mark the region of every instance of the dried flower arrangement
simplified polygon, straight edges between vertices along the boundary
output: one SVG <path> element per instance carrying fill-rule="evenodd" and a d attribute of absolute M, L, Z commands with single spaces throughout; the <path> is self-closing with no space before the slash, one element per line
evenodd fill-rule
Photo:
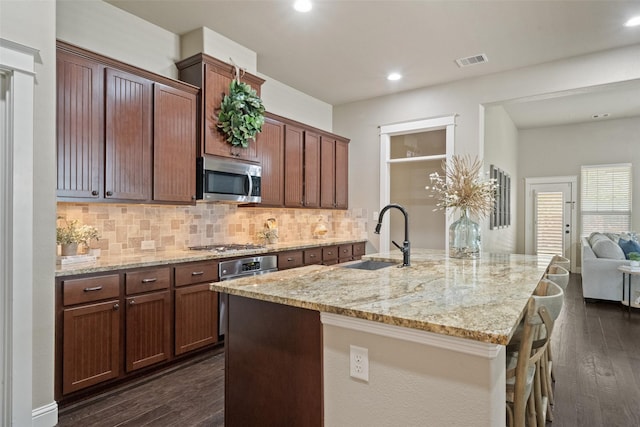
<path fill-rule="evenodd" d="M 424 187 L 434 193 L 430 197 L 438 197 L 438 209 L 454 208 L 468 211 L 470 215 L 483 217 L 492 212 L 497 185 L 494 179 L 482 179 L 482 163 L 477 157 L 472 160 L 470 156 L 453 155 L 448 165 L 446 161 L 442 161 L 443 176 L 435 172 L 429 175 L 431 186 Z"/>

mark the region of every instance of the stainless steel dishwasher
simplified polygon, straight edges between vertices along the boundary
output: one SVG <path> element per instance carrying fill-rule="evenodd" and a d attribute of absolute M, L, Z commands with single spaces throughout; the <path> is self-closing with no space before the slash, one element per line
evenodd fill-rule
<path fill-rule="evenodd" d="M 259 275 L 277 271 L 277 256 L 273 255 L 250 257 L 219 262 L 219 277 L 220 281 L 231 280 L 251 276 Z M 226 328 L 226 320 L 227 294 L 221 293 L 219 300 L 219 336 L 224 336 Z"/>

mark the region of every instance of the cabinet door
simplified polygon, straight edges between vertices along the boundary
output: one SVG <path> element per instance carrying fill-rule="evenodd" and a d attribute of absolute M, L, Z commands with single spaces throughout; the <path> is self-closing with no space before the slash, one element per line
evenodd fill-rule
<path fill-rule="evenodd" d="M 304 203 L 306 207 L 315 208 L 320 207 L 320 190 L 321 186 L 320 177 L 320 135 L 309 131 L 305 131 L 304 148 Z"/>
<path fill-rule="evenodd" d="M 217 342 L 218 334 L 218 293 L 210 291 L 208 282 L 201 284 L 183 287 L 175 290 L 175 354 L 179 355 Z"/>
<path fill-rule="evenodd" d="M 118 300 L 113 300 L 100 303 L 65 309 L 63 313 L 63 355 L 62 368 L 63 395 L 119 376 L 120 341 L 120 314 Z"/>
<path fill-rule="evenodd" d="M 335 148 L 335 207 L 339 209 L 347 209 L 348 205 L 348 143 L 344 141 L 336 141 Z"/>
<path fill-rule="evenodd" d="M 302 128 L 290 125 L 286 125 L 285 130 L 285 202 L 285 207 L 300 207 L 304 206 L 304 193 L 303 195 L 304 175 L 304 132 Z"/>
<path fill-rule="evenodd" d="M 217 126 L 218 121 L 217 118 L 221 103 L 225 95 L 229 93 L 229 87 L 232 80 L 232 75 L 229 69 L 222 69 L 221 66 L 205 63 L 203 91 L 205 110 L 203 120 L 204 125 L 203 150 L 205 154 L 209 154 L 226 157 L 240 158 L 251 161 L 258 161 L 258 154 L 255 141 L 251 141 L 248 148 L 243 148 L 233 147 L 226 141 L 224 136 L 219 130 Z M 251 86 L 260 94 L 260 88 L 252 84 Z"/>
<path fill-rule="evenodd" d="M 163 291 L 126 298 L 127 309 L 126 314 L 126 368 L 128 372 L 163 361 L 168 359 L 171 345 L 170 332 L 170 326 L 171 316 L 169 291 Z"/>
<path fill-rule="evenodd" d="M 102 191 L 101 179 L 103 158 L 102 154 L 103 98 L 103 67 L 96 63 L 58 50 L 57 57 L 57 197 L 90 198 L 95 199 L 101 197 Z"/>
<path fill-rule="evenodd" d="M 273 206 L 284 206 L 284 124 L 276 120 L 265 118 L 265 122 L 263 126 L 262 131 L 258 136 L 256 144 L 260 153 L 260 160 L 262 168 L 261 187 L 261 204 Z"/>
<path fill-rule="evenodd" d="M 336 140 L 328 137 L 322 136 L 321 141 L 321 208 L 335 208 L 335 152 Z"/>
<path fill-rule="evenodd" d="M 153 201 L 190 203 L 195 200 L 195 186 L 196 174 L 195 170 L 196 156 L 196 95 L 158 83 L 154 83 L 154 91 L 153 176 Z"/>
<path fill-rule="evenodd" d="M 105 147 L 105 198 L 142 201 L 150 199 L 151 181 L 152 141 L 151 137 L 152 111 L 152 82 L 128 73 L 106 68 L 106 98 Z"/>

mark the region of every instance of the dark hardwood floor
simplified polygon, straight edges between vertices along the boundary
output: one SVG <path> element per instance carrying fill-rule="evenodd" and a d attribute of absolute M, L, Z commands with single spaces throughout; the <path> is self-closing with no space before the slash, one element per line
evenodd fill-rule
<path fill-rule="evenodd" d="M 139 380 L 133 385 L 128 385 L 87 401 L 77 403 L 61 410 L 58 423 L 59 427 L 81 426 L 104 427 L 126 426 L 130 427 L 149 426 L 159 427 L 170 426 L 189 427 L 187 426 L 211 427 L 224 425 L 224 351 L 218 350 L 198 359 L 196 363 L 190 363 L 150 379 Z"/>
<path fill-rule="evenodd" d="M 584 302 L 582 295 L 580 275 L 572 274 L 566 294 L 563 311 L 556 322 L 552 338 L 555 378 L 555 403 L 553 411 L 554 419 L 552 423 L 547 422 L 547 426 L 558 427 L 579 427 L 601 426 L 632 427 L 640 426 L 640 310 L 634 308 L 629 318 L 627 308 L 618 303 L 594 302 Z"/>
<path fill-rule="evenodd" d="M 580 276 L 572 274 L 566 295 L 564 308 L 556 323 L 552 340 L 556 380 L 555 389 L 554 421 L 546 424 L 551 427 L 625 427 L 640 426 L 640 310 L 634 309 L 629 319 L 625 306 L 602 302 L 584 303 L 582 296 Z M 101 427 L 124 426 L 182 426 L 224 426 L 224 354 L 219 352 L 151 380 L 145 380 L 99 397 L 61 410 L 58 426 L 92 426 Z"/>

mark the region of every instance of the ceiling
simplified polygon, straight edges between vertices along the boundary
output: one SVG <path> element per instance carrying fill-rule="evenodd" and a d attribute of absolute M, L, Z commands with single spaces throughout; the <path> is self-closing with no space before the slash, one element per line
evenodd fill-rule
<path fill-rule="evenodd" d="M 336 105 L 417 88 L 543 63 L 559 59 L 640 43 L 640 27 L 628 28 L 622 25 L 629 18 L 640 13 L 640 1 L 535 0 L 413 1 L 313 0 L 313 10 L 305 15 L 292 10 L 292 0 L 106 0 L 112 4 L 176 34 L 183 34 L 199 27 L 207 27 L 257 53 L 259 72 L 332 105 Z M 533 127 L 555 122 L 576 122 L 577 118 L 599 113 L 611 113 L 610 118 L 619 118 L 617 108 L 622 108 L 626 114 L 640 115 L 639 84 L 633 87 L 584 93 L 548 97 L 532 102 L 513 102 L 506 106 L 518 127 Z M 485 53 L 489 62 L 459 69 L 455 59 Z M 392 71 L 400 72 L 405 78 L 394 82 L 386 81 L 386 75 Z M 541 118 L 546 113 L 550 122 Z M 599 110 L 589 110 L 596 104 Z"/>

